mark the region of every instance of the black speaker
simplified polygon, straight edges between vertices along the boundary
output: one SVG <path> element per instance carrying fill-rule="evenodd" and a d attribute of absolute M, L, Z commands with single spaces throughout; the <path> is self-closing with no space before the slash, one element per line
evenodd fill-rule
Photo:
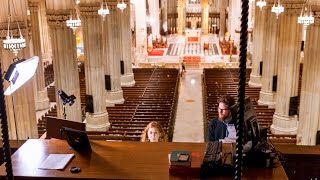
<path fill-rule="evenodd" d="M 276 75 L 274 77 L 273 75 L 273 80 L 272 84 L 273 82 L 272 87 L 272 91 L 275 92 L 276 92 L 277 88 L 277 75 Z"/>
<path fill-rule="evenodd" d="M 317 132 L 316 141 L 316 145 L 320 145 L 320 130 L 318 131 Z"/>
<path fill-rule="evenodd" d="M 263 67 L 263 61 L 260 61 L 260 73 L 259 71 L 260 77 L 262 75 Z"/>
<path fill-rule="evenodd" d="M 296 115 L 298 114 L 298 107 L 299 105 L 298 96 L 293 96 L 295 97 L 290 97 L 289 112 L 289 116 Z"/>
<path fill-rule="evenodd" d="M 111 90 L 111 79 L 110 75 L 105 75 L 105 89 L 107 90 Z"/>
<path fill-rule="evenodd" d="M 122 59 L 120 62 L 120 66 L 121 70 L 120 68 L 121 72 L 121 75 L 125 74 L 124 73 L 124 61 Z"/>
<path fill-rule="evenodd" d="M 94 113 L 93 98 L 93 96 L 91 95 L 86 95 L 85 97 L 87 98 L 85 100 L 86 104 L 85 111 L 90 113 Z"/>

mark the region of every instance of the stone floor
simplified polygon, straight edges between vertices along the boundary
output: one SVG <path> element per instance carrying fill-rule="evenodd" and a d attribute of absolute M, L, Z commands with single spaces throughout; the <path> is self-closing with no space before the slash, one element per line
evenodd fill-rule
<path fill-rule="evenodd" d="M 177 110 L 175 125 L 174 127 L 173 142 L 204 142 L 204 136 L 203 113 L 203 100 L 202 95 L 203 97 L 202 82 L 202 70 L 198 69 L 188 69 L 182 76 L 180 80 L 179 94 Z"/>

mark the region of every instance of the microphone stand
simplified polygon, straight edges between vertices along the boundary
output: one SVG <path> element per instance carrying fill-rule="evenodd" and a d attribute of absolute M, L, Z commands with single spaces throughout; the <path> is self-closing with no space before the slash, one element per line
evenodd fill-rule
<path fill-rule="evenodd" d="M 65 120 L 66 118 L 67 114 L 66 116 L 65 104 L 63 102 L 63 115 Z"/>

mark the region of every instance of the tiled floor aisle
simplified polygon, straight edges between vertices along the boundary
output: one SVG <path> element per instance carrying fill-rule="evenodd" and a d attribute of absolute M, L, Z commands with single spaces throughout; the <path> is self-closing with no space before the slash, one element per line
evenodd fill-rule
<path fill-rule="evenodd" d="M 204 142 L 204 138 L 203 115 L 203 110 L 202 87 L 202 70 L 195 70 L 187 69 L 187 72 L 181 77 L 180 82 L 179 97 L 177 109 L 176 120 L 174 128 L 173 142 Z"/>

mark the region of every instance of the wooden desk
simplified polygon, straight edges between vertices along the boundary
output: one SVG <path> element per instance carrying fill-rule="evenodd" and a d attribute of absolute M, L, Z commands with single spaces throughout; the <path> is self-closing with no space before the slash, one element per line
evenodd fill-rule
<path fill-rule="evenodd" d="M 153 179 L 157 180 L 174 179 L 186 179 L 186 177 L 177 177 L 169 175 L 169 169 L 168 154 L 173 150 L 185 149 L 194 152 L 198 152 L 202 157 L 205 146 L 205 143 L 152 143 L 130 142 L 118 142 L 96 141 L 91 141 L 92 151 L 91 155 L 86 155 L 78 153 L 70 149 L 66 141 L 60 140 L 50 140 L 30 139 L 12 155 L 13 170 L 15 179 L 33 179 L 49 177 L 52 179 L 64 178 L 62 179 L 77 179 L 81 178 L 92 179 Z M 52 153 L 73 153 L 76 155 L 64 170 L 44 170 L 38 169 L 39 164 L 44 161 L 47 156 Z M 288 179 L 282 167 L 282 166 L 271 169 L 248 169 L 244 170 L 242 179 Z M 69 172 L 69 168 L 73 166 L 79 166 L 83 171 L 75 175 Z M 5 176 L 5 167 L 4 164 L 0 167 L 0 176 Z M 214 179 L 233 179 L 233 177 L 226 178 L 223 177 Z"/>

